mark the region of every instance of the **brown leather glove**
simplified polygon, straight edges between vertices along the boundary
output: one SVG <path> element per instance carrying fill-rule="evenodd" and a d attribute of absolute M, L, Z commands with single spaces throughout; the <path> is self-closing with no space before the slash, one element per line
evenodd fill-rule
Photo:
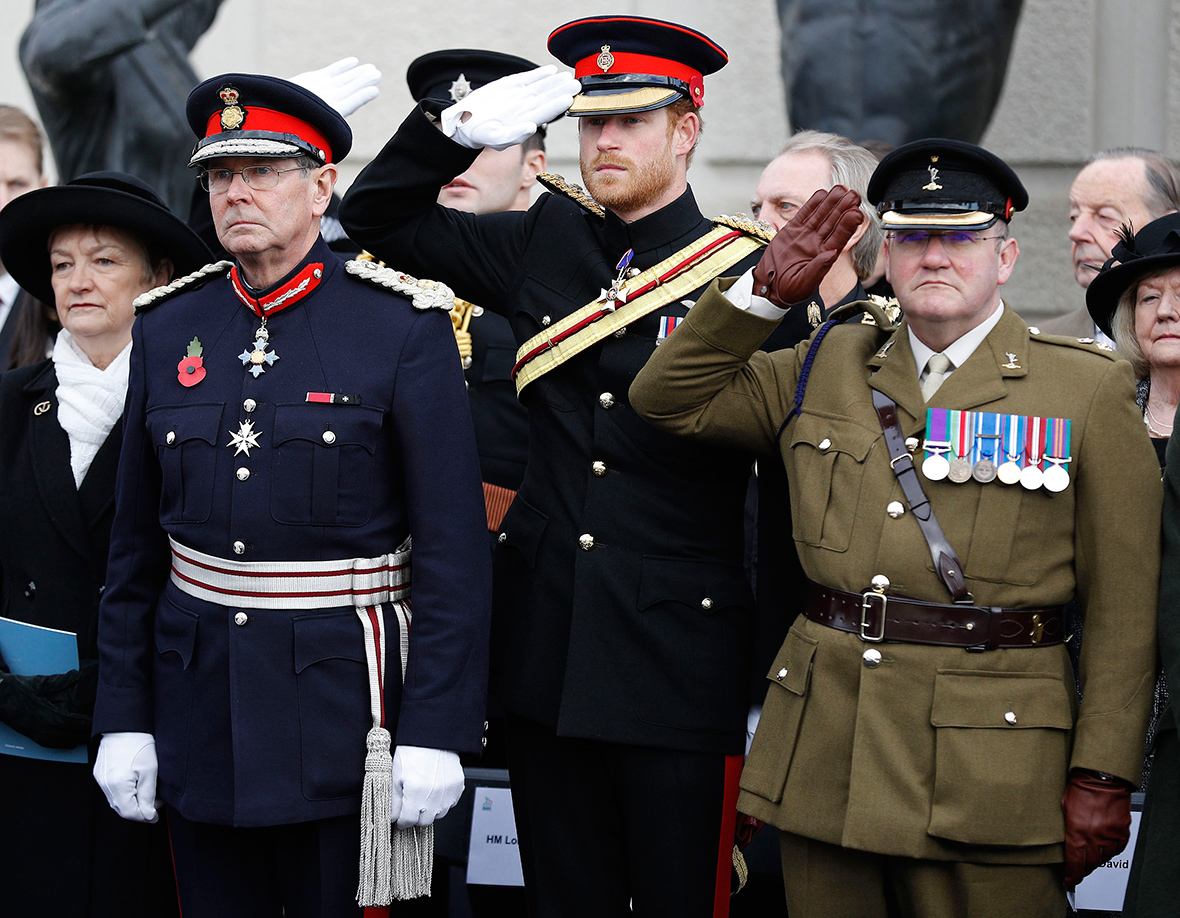
<path fill-rule="evenodd" d="M 860 194 L 836 184 L 828 191 L 818 190 L 800 209 L 795 218 L 781 228 L 769 244 L 753 273 L 753 292 L 784 308 L 803 301 L 811 296 L 864 218 L 860 208 Z"/>
<path fill-rule="evenodd" d="M 1131 822 L 1131 786 L 1117 777 L 1105 781 L 1094 772 L 1078 769 L 1071 773 L 1062 802 L 1065 820 L 1064 859 L 1064 886 L 1073 888 L 1088 874 L 1124 849 L 1128 842 Z"/>

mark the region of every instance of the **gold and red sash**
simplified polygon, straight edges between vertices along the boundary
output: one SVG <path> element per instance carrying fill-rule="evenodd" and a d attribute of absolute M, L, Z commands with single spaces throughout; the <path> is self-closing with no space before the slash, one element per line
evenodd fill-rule
<path fill-rule="evenodd" d="M 663 261 L 630 279 L 619 288 L 615 300 L 606 295 L 570 314 L 527 341 L 519 348 L 512 374 L 519 395 L 528 384 L 622 328 L 683 297 L 712 280 L 766 244 L 769 237 L 750 221 L 724 217 L 717 219 L 713 230 Z"/>

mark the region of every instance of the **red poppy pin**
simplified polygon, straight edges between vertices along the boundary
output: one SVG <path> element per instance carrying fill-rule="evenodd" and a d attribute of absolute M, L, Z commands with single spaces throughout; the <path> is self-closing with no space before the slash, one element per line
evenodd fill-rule
<path fill-rule="evenodd" d="M 194 337 L 187 347 L 186 357 L 181 360 L 178 365 L 178 379 L 181 384 L 187 387 L 191 387 L 202 381 L 205 377 L 207 372 L 203 365 L 202 355 L 204 350 L 198 338 Z"/>

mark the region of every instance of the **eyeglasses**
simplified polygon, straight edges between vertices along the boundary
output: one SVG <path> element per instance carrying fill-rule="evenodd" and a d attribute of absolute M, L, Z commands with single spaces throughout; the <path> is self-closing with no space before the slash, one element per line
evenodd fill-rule
<path fill-rule="evenodd" d="M 896 253 L 904 255 L 917 255 L 925 253 L 932 238 L 937 238 L 949 255 L 964 255 L 980 242 L 1005 238 L 1000 235 L 987 236 L 978 231 L 968 230 L 955 230 L 943 232 L 920 230 L 910 231 L 891 231 L 888 235 L 890 246 Z"/>
<path fill-rule="evenodd" d="M 235 175 L 240 175 L 247 186 L 256 190 L 267 190 L 276 187 L 283 173 L 306 169 L 302 165 L 283 170 L 279 170 L 269 165 L 252 165 L 239 170 L 218 169 L 204 170 L 199 173 L 200 184 L 205 191 L 217 194 L 222 194 L 228 191 Z"/>

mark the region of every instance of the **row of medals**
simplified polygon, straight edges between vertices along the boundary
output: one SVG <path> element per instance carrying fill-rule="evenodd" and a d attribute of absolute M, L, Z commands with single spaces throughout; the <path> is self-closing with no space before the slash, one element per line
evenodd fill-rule
<path fill-rule="evenodd" d="M 1012 456 L 998 466 L 991 458 L 982 458 L 974 462 L 961 456 L 948 461 L 945 454 L 950 452 L 950 446 L 926 441 L 922 449 L 934 453 L 923 460 L 922 467 L 923 476 L 932 481 L 948 480 L 960 484 L 972 480 L 986 484 L 997 480 L 1006 485 L 1018 484 L 1029 490 L 1045 489 L 1052 492 L 1063 492 L 1069 485 L 1070 477 L 1065 465 L 1071 460 L 1045 456 L 1044 460 L 1050 463 L 1050 468 L 1042 470 L 1037 463 L 1022 467 Z"/>

